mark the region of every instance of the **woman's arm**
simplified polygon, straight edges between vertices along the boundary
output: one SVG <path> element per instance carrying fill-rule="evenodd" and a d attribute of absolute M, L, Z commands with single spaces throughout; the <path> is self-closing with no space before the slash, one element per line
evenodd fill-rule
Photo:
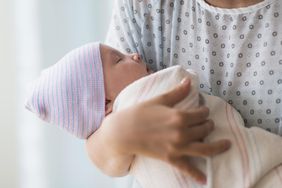
<path fill-rule="evenodd" d="M 207 119 L 209 113 L 207 108 L 203 107 L 185 112 L 172 107 L 186 97 L 189 91 L 190 83 L 184 82 L 173 90 L 164 94 L 130 108 L 109 115 L 103 122 L 101 126 L 87 141 L 87 150 L 93 163 L 105 173 L 112 176 L 122 176 L 127 174 L 135 155 L 141 155 L 158 159 L 165 161 L 175 166 L 200 182 L 205 183 L 205 175 L 199 170 L 189 163 L 188 157 L 203 157 L 215 155 L 221 153 L 229 148 L 230 144 L 227 140 L 223 140 L 213 143 L 205 143 L 201 142 L 212 130 L 214 126 L 212 121 Z"/>
<path fill-rule="evenodd" d="M 123 144 L 119 143 L 121 145 L 117 147 L 118 141 L 117 139 L 115 140 L 116 137 L 118 137 L 119 131 L 115 133 L 114 127 L 111 131 L 111 127 L 118 126 L 118 123 L 115 123 L 115 118 L 106 118 L 99 129 L 87 139 L 86 147 L 89 157 L 96 166 L 104 173 L 110 176 L 114 176 L 114 177 L 127 175 L 126 174 L 129 172 L 130 166 L 135 156 L 129 152 L 124 152 L 125 148 L 121 149 L 122 145 Z"/>

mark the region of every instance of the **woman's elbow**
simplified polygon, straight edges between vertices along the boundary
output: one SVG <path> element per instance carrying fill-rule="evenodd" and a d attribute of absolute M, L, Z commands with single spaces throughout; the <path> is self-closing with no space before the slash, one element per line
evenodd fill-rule
<path fill-rule="evenodd" d="M 105 151 L 98 151 L 96 147 L 95 149 L 95 145 L 92 144 L 91 139 L 87 139 L 85 146 L 90 160 L 101 172 L 109 176 L 114 177 L 120 177 L 128 175 L 129 171 L 129 166 L 128 168 L 124 168 L 124 164 L 120 164 L 116 161 L 115 157 L 106 155 L 107 152 Z"/>

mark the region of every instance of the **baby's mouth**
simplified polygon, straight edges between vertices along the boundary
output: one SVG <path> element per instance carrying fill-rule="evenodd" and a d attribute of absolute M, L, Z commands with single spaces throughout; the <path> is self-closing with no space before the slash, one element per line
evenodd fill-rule
<path fill-rule="evenodd" d="M 148 66 L 147 64 L 146 66 L 146 70 L 148 74 L 152 74 L 153 72 Z"/>

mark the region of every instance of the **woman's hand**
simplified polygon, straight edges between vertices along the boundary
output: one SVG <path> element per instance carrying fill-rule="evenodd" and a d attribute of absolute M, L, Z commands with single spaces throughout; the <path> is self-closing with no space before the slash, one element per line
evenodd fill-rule
<path fill-rule="evenodd" d="M 189 163 L 189 157 L 203 157 L 212 156 L 226 151 L 230 146 L 230 142 L 226 140 L 222 140 L 214 143 L 206 143 L 200 142 L 212 131 L 214 126 L 213 121 L 207 119 L 209 112 L 208 108 L 204 107 L 183 111 L 174 108 L 172 107 L 185 98 L 189 92 L 190 85 L 190 81 L 186 81 L 169 92 L 137 105 L 110 115 L 104 122 L 102 126 L 107 126 L 108 135 L 115 135 L 107 138 L 107 142 L 111 143 L 111 147 L 115 148 L 118 153 L 124 155 L 142 155 L 159 159 L 169 163 L 184 171 L 199 182 L 206 183 L 205 175 L 199 170 Z"/>
<path fill-rule="evenodd" d="M 117 174 L 124 174 L 128 170 L 135 155 L 141 155 L 158 159 L 165 161 L 175 166 L 189 175 L 200 183 L 206 183 L 206 176 L 198 169 L 190 163 L 189 157 L 201 157 L 212 156 L 226 151 L 230 146 L 230 142 L 226 140 L 222 140 L 214 143 L 203 143 L 202 140 L 213 130 L 214 126 L 213 121 L 207 119 L 209 112 L 208 108 L 204 107 L 182 111 L 172 107 L 185 98 L 189 92 L 190 85 L 190 81 L 185 81 L 170 92 L 159 96 L 147 101 L 134 106 L 112 114 L 106 117 L 98 131 L 88 141 L 88 150 L 92 159 L 96 165 L 99 163 L 107 163 L 99 166 L 102 168 L 107 168 L 108 172 L 113 170 Z"/>

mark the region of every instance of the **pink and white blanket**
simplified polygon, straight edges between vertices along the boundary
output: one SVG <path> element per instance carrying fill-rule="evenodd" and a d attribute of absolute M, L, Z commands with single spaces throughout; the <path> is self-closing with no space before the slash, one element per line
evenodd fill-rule
<path fill-rule="evenodd" d="M 210 107 L 210 114 L 209 118 L 214 120 L 215 124 L 215 129 L 205 140 L 205 142 L 211 142 L 222 139 L 228 139 L 232 142 L 232 146 L 230 150 L 222 154 L 216 156 L 203 159 L 192 159 L 195 165 L 203 171 L 207 176 L 207 185 L 203 186 L 197 183 L 177 169 L 168 164 L 158 160 L 141 156 L 136 156 L 130 172 L 137 180 L 143 188 L 196 188 L 200 187 L 215 188 L 247 188 L 251 187 L 260 188 L 267 188 L 271 187 L 275 188 L 282 187 L 282 138 L 259 128 L 245 128 L 241 116 L 236 110 L 223 100 L 217 97 L 201 94 L 204 98 L 206 106 Z M 175 66 L 158 72 L 138 80 L 123 90 L 118 97 L 114 106 L 115 111 L 122 109 L 158 95 L 171 89 L 182 81 L 183 77 L 190 77 L 192 81 L 192 89 L 188 96 L 182 102 L 174 107 L 186 110 L 199 104 L 199 93 L 197 89 L 198 81 L 196 74 L 193 71 L 185 70 L 179 66 Z"/>

